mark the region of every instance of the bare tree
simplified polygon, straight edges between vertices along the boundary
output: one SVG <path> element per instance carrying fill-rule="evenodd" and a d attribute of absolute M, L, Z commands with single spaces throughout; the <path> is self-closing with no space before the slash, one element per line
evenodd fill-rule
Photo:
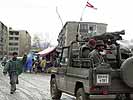
<path fill-rule="evenodd" d="M 33 46 L 37 48 L 41 48 L 40 40 L 39 36 L 35 35 L 34 34 L 33 41 Z"/>
<path fill-rule="evenodd" d="M 44 34 L 44 37 L 43 34 L 39 34 L 41 35 L 34 35 L 33 40 L 33 46 L 36 48 L 45 49 L 51 46 L 51 41 L 50 43 L 49 35 L 48 34 Z M 39 37 L 40 36 L 42 37 Z"/>

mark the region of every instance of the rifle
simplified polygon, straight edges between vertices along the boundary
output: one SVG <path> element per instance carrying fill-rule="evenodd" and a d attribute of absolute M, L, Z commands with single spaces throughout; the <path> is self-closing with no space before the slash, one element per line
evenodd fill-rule
<path fill-rule="evenodd" d="M 101 35 L 94 36 L 91 38 L 94 38 L 96 40 L 103 40 L 105 42 L 103 43 L 108 43 L 108 40 L 110 40 L 112 45 L 113 44 L 115 43 L 115 45 L 117 40 L 122 40 L 122 36 L 120 35 L 125 35 L 125 30 L 121 30 L 123 31 L 110 32 L 107 32 Z"/>

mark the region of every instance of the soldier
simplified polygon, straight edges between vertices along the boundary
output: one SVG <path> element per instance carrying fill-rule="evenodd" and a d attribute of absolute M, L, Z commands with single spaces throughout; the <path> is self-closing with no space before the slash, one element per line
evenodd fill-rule
<path fill-rule="evenodd" d="M 82 53 L 81 55 L 83 56 L 81 57 L 88 58 L 89 53 L 94 49 L 96 45 L 96 41 L 94 39 L 90 39 L 85 45 L 83 45 L 81 49 Z"/>
<path fill-rule="evenodd" d="M 4 68 L 3 73 L 5 76 L 7 73 L 7 71 L 10 78 L 11 91 L 9 92 L 12 94 L 15 92 L 16 88 L 16 84 L 18 84 L 18 75 L 22 73 L 22 71 L 23 68 L 22 67 L 23 63 L 24 62 L 18 59 L 17 58 L 17 54 L 18 56 L 17 52 L 13 52 L 13 55 L 12 59 L 8 61 Z"/>
<path fill-rule="evenodd" d="M 102 53 L 105 47 L 104 42 L 101 40 L 97 40 L 96 42 L 96 46 L 94 50 L 91 52 L 90 51 L 89 58 L 91 58 L 93 61 L 95 66 L 98 66 L 96 65 L 100 64 L 104 62 L 104 59 L 102 55 L 101 56 L 101 51 Z"/>

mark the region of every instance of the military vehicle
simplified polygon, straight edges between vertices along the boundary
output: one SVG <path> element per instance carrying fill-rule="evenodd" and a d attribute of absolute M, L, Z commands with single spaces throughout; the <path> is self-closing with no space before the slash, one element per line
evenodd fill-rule
<path fill-rule="evenodd" d="M 121 40 L 123 38 L 120 36 L 125 34 L 126 33 L 123 31 L 118 32 L 106 33 L 100 36 L 96 36 L 92 37 L 98 40 L 102 40 L 106 43 L 108 43 L 107 39 L 108 40 L 110 40 L 110 45 L 114 45 L 116 47 L 114 48 L 107 49 L 113 53 L 110 53 L 105 55 L 106 63 L 102 63 L 96 66 L 94 64 L 92 59 L 82 57 L 82 50 L 80 45 L 78 49 L 74 49 L 74 44 L 81 44 L 86 41 L 80 41 L 77 39 L 74 41 L 72 41 L 70 46 L 64 47 L 61 48 L 62 52 L 58 59 L 59 59 L 59 66 L 55 72 L 51 74 L 50 87 L 50 89 L 52 100 L 60 100 L 61 96 L 63 92 L 67 93 L 76 97 L 76 100 L 90 100 L 90 96 L 93 95 L 116 95 L 116 96 L 115 100 L 129 100 L 131 99 L 131 95 L 133 92 L 133 76 L 132 78 L 133 72 L 133 57 L 130 57 L 130 53 L 127 57 L 128 58 L 122 57 L 120 46 L 117 42 L 117 40 Z M 113 52 L 114 50 L 115 52 L 114 54 Z"/>

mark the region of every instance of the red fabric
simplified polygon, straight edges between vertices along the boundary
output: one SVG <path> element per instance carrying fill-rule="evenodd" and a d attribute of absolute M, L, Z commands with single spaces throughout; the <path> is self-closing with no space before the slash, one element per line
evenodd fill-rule
<path fill-rule="evenodd" d="M 112 54 L 112 51 L 111 50 L 107 50 L 106 53 L 107 54 Z"/>
<path fill-rule="evenodd" d="M 95 39 L 91 39 L 87 42 L 89 42 L 89 44 L 93 46 L 96 45 L 96 40 Z"/>
<path fill-rule="evenodd" d="M 96 10 L 98 8 L 96 8 L 91 4 L 88 2 L 87 2 L 86 6 L 92 8 Z"/>
<path fill-rule="evenodd" d="M 43 56 L 48 54 L 55 50 L 56 47 L 48 47 L 48 48 L 44 50 L 37 53 L 35 53 L 41 55 L 39 56 L 43 55 Z"/>

